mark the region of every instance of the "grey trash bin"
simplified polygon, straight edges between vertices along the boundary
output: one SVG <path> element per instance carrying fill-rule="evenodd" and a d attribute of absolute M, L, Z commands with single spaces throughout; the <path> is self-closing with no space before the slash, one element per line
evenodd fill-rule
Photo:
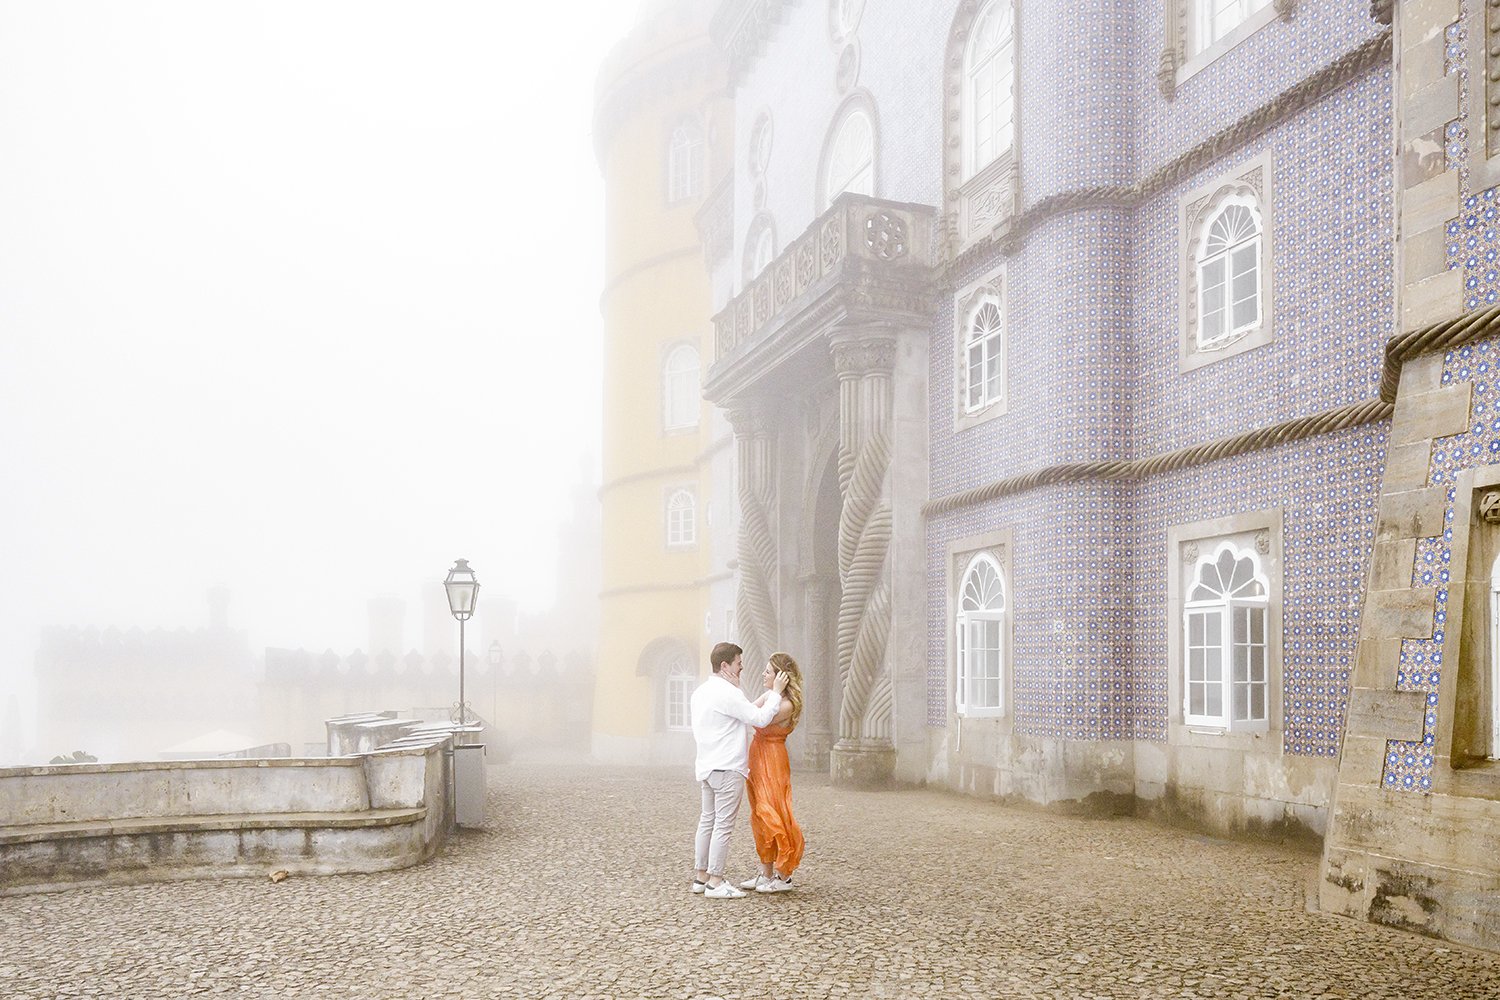
<path fill-rule="evenodd" d="M 455 822 L 460 827 L 482 827 L 484 822 L 486 791 L 485 743 L 465 743 L 454 746 Z"/>

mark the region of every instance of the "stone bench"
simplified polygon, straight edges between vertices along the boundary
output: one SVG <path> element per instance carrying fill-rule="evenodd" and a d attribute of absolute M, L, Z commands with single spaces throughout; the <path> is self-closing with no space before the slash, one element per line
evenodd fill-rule
<path fill-rule="evenodd" d="M 448 754 L 452 740 L 440 737 L 351 757 L 250 759 L 92 764 L 0 769 L 0 895 L 166 879 L 263 875 L 281 869 L 298 875 L 380 871 L 410 866 L 433 855 L 451 827 Z"/>

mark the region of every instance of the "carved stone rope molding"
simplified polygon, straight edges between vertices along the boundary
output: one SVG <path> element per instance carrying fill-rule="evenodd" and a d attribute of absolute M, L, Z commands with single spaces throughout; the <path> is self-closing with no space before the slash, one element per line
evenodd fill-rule
<path fill-rule="evenodd" d="M 881 682 L 889 683 L 881 671 L 889 632 L 890 606 L 889 584 L 885 566 L 893 530 L 890 503 L 884 495 L 884 481 L 892 452 L 884 428 L 876 427 L 858 448 L 841 447 L 839 459 L 841 487 L 844 497 L 839 526 L 839 567 L 842 586 L 837 627 L 837 651 L 844 696 L 841 704 L 839 738 L 856 739 L 866 735 L 877 719 L 867 717 Z"/>
<path fill-rule="evenodd" d="M 1393 411 L 1401 369 L 1406 360 L 1437 350 L 1445 350 L 1500 333 L 1500 304 L 1390 338 L 1386 345 L 1379 397 L 1225 438 L 1141 459 L 1059 464 L 931 500 L 922 507 L 924 516 L 931 517 L 1041 486 L 1092 479 L 1134 479 L 1222 459 L 1276 445 L 1388 419 Z"/>
<path fill-rule="evenodd" d="M 1393 36 L 1388 28 L 1271 100 L 1167 163 L 1136 184 L 1096 186 L 1048 195 L 1013 219 L 1008 231 L 998 239 L 1000 253 L 1009 256 L 1017 252 L 1031 232 L 1047 220 L 1077 211 L 1114 207 L 1133 208 L 1144 200 L 1202 170 L 1207 165 L 1260 136 L 1285 119 L 1325 98 L 1379 65 L 1391 62 Z M 983 243 L 950 260 L 947 270 L 951 277 L 988 251 Z"/>

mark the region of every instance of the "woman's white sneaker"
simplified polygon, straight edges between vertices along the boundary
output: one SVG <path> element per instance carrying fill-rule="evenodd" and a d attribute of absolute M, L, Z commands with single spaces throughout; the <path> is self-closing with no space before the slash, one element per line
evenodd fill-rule
<path fill-rule="evenodd" d="M 743 890 L 752 891 L 758 891 L 761 885 L 768 883 L 771 880 L 762 874 L 756 874 L 755 876 L 739 883 L 739 888 Z"/>
<path fill-rule="evenodd" d="M 703 894 L 706 898 L 724 899 L 733 898 L 744 898 L 747 894 L 737 888 L 726 879 L 717 886 L 708 887 Z"/>
<path fill-rule="evenodd" d="M 755 891 L 762 893 L 770 893 L 791 891 L 794 887 L 789 880 L 783 880 L 779 877 L 768 880 L 764 880 L 763 884 L 757 886 Z"/>

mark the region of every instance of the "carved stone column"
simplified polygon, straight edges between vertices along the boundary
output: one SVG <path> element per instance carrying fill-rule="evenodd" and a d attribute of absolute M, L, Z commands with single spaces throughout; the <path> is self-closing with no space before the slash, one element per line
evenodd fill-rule
<path fill-rule="evenodd" d="M 804 617 L 806 632 L 804 671 L 804 705 L 803 718 L 799 727 L 803 735 L 804 763 L 810 769 L 827 770 L 833 740 L 832 716 L 829 705 L 835 701 L 837 674 L 829 668 L 836 661 L 830 654 L 828 638 L 830 629 L 834 581 L 825 576 L 810 575 L 803 578 Z"/>
<path fill-rule="evenodd" d="M 842 687 L 836 743 L 831 754 L 832 777 L 837 784 L 868 786 L 888 785 L 894 773 L 895 753 L 892 737 L 893 690 L 886 654 L 892 619 L 889 556 L 892 532 L 889 472 L 892 450 L 892 377 L 896 348 L 895 334 L 879 327 L 841 331 L 829 339 L 839 383 L 840 422 L 839 477 L 842 496 L 838 560 L 841 589 L 837 627 L 837 659 Z"/>
<path fill-rule="evenodd" d="M 737 455 L 737 492 L 740 508 L 737 545 L 738 577 L 736 616 L 746 669 L 755 677 L 777 645 L 778 638 L 777 617 L 773 595 L 777 576 L 778 552 L 771 528 L 774 491 L 771 469 L 773 441 L 765 409 L 757 405 L 746 405 L 730 410 L 728 415 L 735 432 Z"/>

